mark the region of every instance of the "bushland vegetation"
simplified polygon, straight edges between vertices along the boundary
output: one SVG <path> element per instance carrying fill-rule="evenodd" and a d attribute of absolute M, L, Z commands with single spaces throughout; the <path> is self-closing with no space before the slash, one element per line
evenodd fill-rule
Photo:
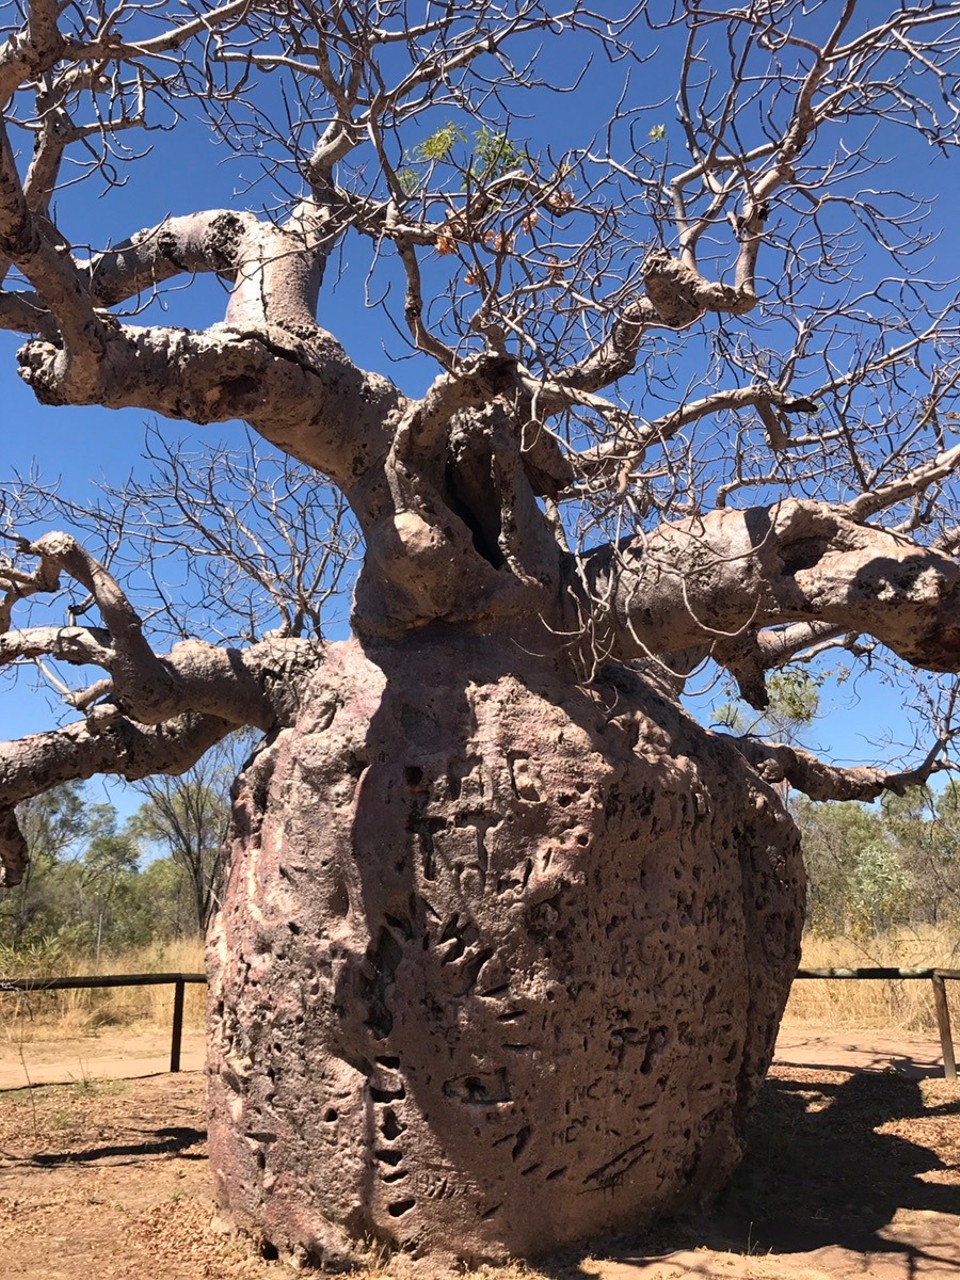
<path fill-rule="evenodd" d="M 0 967 L 6 974 L 68 972 L 78 963 L 100 964 L 130 950 L 165 947 L 200 938 L 217 903 L 223 871 L 221 850 L 229 808 L 225 753 L 208 757 L 179 779 L 150 779 L 142 785 L 140 806 L 123 822 L 112 803 L 93 803 L 83 784 L 71 782 L 26 803 L 22 811 L 32 860 L 23 881 L 0 901 Z"/>
<path fill-rule="evenodd" d="M 30 873 L 19 887 L 0 901 L 0 975 L 61 976 L 92 972 L 201 971 L 203 964 L 202 929 L 217 901 L 223 869 L 219 845 L 228 811 L 226 769 L 205 766 L 146 794 L 140 808 L 123 823 L 110 803 L 86 803 L 81 784 L 69 784 L 29 802 L 25 807 L 32 854 Z M 808 875 L 808 912 L 802 962 L 809 966 L 960 967 L 960 784 L 953 782 L 938 791 L 919 787 L 872 807 L 858 802 L 819 804 L 797 797 L 791 804 L 801 830 Z M 5 1035 L 20 1038 L 49 1033 L 55 1023 L 59 1034 L 83 1033 L 130 1022 L 168 1023 L 171 992 L 163 987 L 3 997 Z M 936 1026 L 928 984 L 909 982 L 834 983 L 808 981 L 795 986 L 786 1017 L 829 1025 L 927 1031 Z M 199 1027 L 203 1003 L 200 990 L 188 994 L 188 1020 Z"/>

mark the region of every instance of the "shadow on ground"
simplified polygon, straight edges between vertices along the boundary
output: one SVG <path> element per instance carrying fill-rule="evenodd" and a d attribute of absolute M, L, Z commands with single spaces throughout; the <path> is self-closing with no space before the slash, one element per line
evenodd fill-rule
<path fill-rule="evenodd" d="M 960 1091 L 939 1081 L 934 1096 L 925 1098 L 920 1083 L 897 1072 L 824 1075 L 787 1069 L 768 1081 L 749 1125 L 747 1155 L 735 1179 L 708 1217 L 692 1217 L 670 1224 L 636 1245 L 610 1241 L 604 1253 L 614 1264 L 642 1266 L 658 1256 L 702 1246 L 755 1258 L 839 1249 L 899 1264 L 895 1274 L 960 1277 Z M 561 1280 L 598 1274 L 559 1259 L 543 1273 Z"/>
<path fill-rule="evenodd" d="M 183 1127 L 168 1127 L 151 1131 L 151 1137 L 141 1142 L 91 1147 L 65 1152 L 40 1152 L 24 1157 L 22 1162 L 38 1166 L 54 1166 L 97 1162 L 103 1160 L 120 1163 L 137 1162 L 147 1157 L 177 1154 L 189 1159 L 205 1160 L 205 1151 L 201 1149 L 187 1154 L 190 1148 L 199 1147 L 206 1141 L 206 1132 L 195 1128 Z"/>
<path fill-rule="evenodd" d="M 709 1214 L 691 1215 L 648 1234 L 591 1243 L 593 1262 L 583 1259 L 583 1250 L 532 1266 L 529 1274 L 564 1280 L 853 1280 L 960 1280 L 960 1088 L 941 1080 L 915 1081 L 896 1071 L 855 1073 L 778 1065 L 772 1072 L 749 1123 L 747 1159 L 720 1203 Z M 268 1280 L 277 1265 L 257 1259 L 223 1262 L 224 1237 L 209 1228 L 209 1171 L 204 1167 L 202 1077 L 138 1080 L 120 1088 L 17 1090 L 0 1098 L 0 1202 L 0 1257 L 5 1231 L 16 1234 L 22 1275 L 71 1280 L 78 1270 L 72 1261 L 50 1271 L 48 1239 L 56 1234 L 64 1259 L 92 1258 L 107 1246 L 116 1250 L 114 1276 L 178 1274 L 193 1280 L 247 1277 Z M 196 1266 L 144 1272 L 141 1253 L 165 1248 L 188 1251 Z M 18 1219 L 5 1223 L 4 1210 L 16 1200 Z"/>
<path fill-rule="evenodd" d="M 909 1139 L 910 1121 L 932 1122 L 939 1118 L 960 1117 L 960 1094 L 926 1107 L 919 1083 L 898 1075 L 857 1073 L 830 1085 L 821 1081 L 814 1085 L 791 1079 L 768 1080 L 760 1107 L 753 1117 L 748 1138 L 748 1156 L 722 1203 L 720 1220 L 740 1247 L 791 1253 L 835 1244 L 857 1251 L 882 1252 L 897 1247 L 878 1234 L 901 1210 L 915 1210 L 960 1215 L 960 1185 L 925 1179 L 923 1175 L 948 1168 L 943 1159 L 922 1143 L 923 1131 L 918 1124 Z M 960 1253 L 946 1260 L 960 1275 Z M 884 1131 L 890 1122 L 897 1122 L 897 1132 Z"/>

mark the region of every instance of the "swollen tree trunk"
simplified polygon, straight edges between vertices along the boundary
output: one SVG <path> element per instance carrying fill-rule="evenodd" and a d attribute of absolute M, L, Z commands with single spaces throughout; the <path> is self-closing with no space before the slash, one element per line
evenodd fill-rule
<path fill-rule="evenodd" d="M 211 936 L 210 1151 L 223 1210 L 283 1251 L 316 1261 L 348 1260 L 369 1241 L 472 1260 L 528 1256 L 608 1228 L 637 1223 L 724 1183 L 740 1156 L 740 1125 L 764 1075 L 798 956 L 804 885 L 796 832 L 774 789 L 759 781 L 729 742 L 706 731 L 631 670 L 611 666 L 586 690 L 555 657 L 527 653 L 513 641 L 437 627 L 390 644 L 332 646 L 295 722 L 262 748 L 238 783 L 226 897 Z"/>
<path fill-rule="evenodd" d="M 199 425 L 238 420 L 341 491 L 364 542 L 350 642 L 327 648 L 297 631 L 323 584 L 294 554 L 297 604 L 281 628 L 236 649 L 185 639 L 161 655 L 119 581 L 69 534 L 15 537 L 0 520 L 0 667 L 38 662 L 98 670 L 83 688 L 58 682 L 76 721 L 0 747 L 0 887 L 21 881 L 29 857 L 16 806 L 72 778 L 180 774 L 240 726 L 266 735 L 236 787 L 227 888 L 211 933 L 210 1142 L 223 1210 L 285 1252 L 324 1262 L 355 1258 L 368 1240 L 471 1260 L 537 1253 L 617 1225 L 634 1225 L 723 1183 L 739 1157 L 741 1122 L 766 1070 L 797 958 L 804 889 L 795 829 L 781 802 L 784 781 L 816 799 L 868 799 L 928 778 L 957 734 L 953 693 L 925 762 L 907 773 L 833 766 L 797 748 L 699 729 L 674 698 L 703 658 L 718 663 L 758 711 L 767 705 L 766 673 L 836 644 L 859 656 L 880 643 L 903 663 L 937 672 L 960 672 L 960 543 L 946 495 L 960 470 L 960 445 L 943 448 L 959 381 L 953 296 L 903 266 L 926 242 L 916 209 L 862 185 L 876 123 L 879 157 L 894 125 L 941 148 L 960 141 L 943 84 L 956 82 L 958 3 L 842 5 L 832 27 L 800 0 L 713 13 L 699 5 L 635 6 L 624 22 L 594 14 L 588 1 L 281 5 L 232 0 L 167 19 L 160 7 L 29 4 L 0 44 L 0 327 L 25 334 L 18 373 L 43 404 L 130 408 Z M 88 257 L 73 252 L 54 200 L 67 150 L 101 146 L 111 162 L 79 169 L 107 176 L 158 93 L 180 120 L 191 94 L 281 175 L 264 215 L 216 208 L 168 218 Z M 666 125 L 643 136 L 628 94 L 588 145 L 555 159 L 528 154 L 509 102 L 541 83 L 523 50 L 563 32 L 597 39 L 614 63 L 638 48 L 633 20 L 673 32 L 680 144 L 661 154 Z M 366 296 L 396 319 L 441 372 L 418 398 L 354 362 L 329 330 L 341 310 L 323 275 L 367 241 L 374 266 Z M 199 329 L 151 324 L 142 304 L 166 280 L 209 272 L 230 286 L 224 319 Z M 64 576 L 84 602 L 35 626 L 24 601 L 58 601 Z M 821 144 L 824 129 L 847 130 L 861 116 L 863 146 Z M 254 537 L 260 586 L 284 576 Z M 892 262 L 861 292 L 857 260 L 874 269 L 884 251 Z M 31 133 L 29 171 L 19 162 L 15 130 Z M 75 107 L 112 89 L 111 109 Z"/>

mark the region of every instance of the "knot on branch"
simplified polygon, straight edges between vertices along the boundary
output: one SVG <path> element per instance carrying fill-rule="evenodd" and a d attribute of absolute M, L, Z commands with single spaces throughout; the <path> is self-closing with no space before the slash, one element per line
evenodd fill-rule
<path fill-rule="evenodd" d="M 771 703 L 766 683 L 767 665 L 756 636 L 751 633 L 733 640 L 719 641 L 713 646 L 713 658 L 727 669 L 736 681 L 740 697 L 755 710 L 765 712 Z"/>
<path fill-rule="evenodd" d="M 115 373 L 115 364 L 111 359 L 115 352 L 112 346 L 118 327 L 113 318 L 97 311 L 84 337 L 84 345 L 75 344 L 72 351 L 68 343 L 36 339 L 28 342 L 17 351 L 18 375 L 31 389 L 39 402 L 53 407 L 96 404 L 101 402 L 104 390 Z"/>
<path fill-rule="evenodd" d="M 516 393 L 520 383 L 517 358 L 509 353 L 500 353 L 487 351 L 469 358 L 454 377 L 472 404 L 482 404 L 486 399 Z"/>
<path fill-rule="evenodd" d="M 17 351 L 18 375 L 29 386 L 40 403 L 51 406 L 64 406 L 72 403 L 70 395 L 64 388 L 58 362 L 63 353 L 61 348 L 48 341 L 31 340 Z"/>
<path fill-rule="evenodd" d="M 20 883 L 29 860 L 27 845 L 12 808 L 0 808 L 0 888 L 11 888 Z"/>
<path fill-rule="evenodd" d="M 752 290 L 725 285 L 707 280 L 693 267 L 673 258 L 665 251 L 655 251 L 648 256 L 643 269 L 643 277 L 646 294 L 661 323 L 669 328 L 678 330 L 687 328 L 698 320 L 708 311 L 722 312 L 738 315 L 746 313 L 755 305 L 756 297 Z"/>

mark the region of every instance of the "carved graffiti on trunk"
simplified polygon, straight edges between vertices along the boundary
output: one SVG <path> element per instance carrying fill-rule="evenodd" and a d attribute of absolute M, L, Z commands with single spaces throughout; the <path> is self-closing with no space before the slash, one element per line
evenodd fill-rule
<path fill-rule="evenodd" d="M 339 710 L 323 736 L 312 734 L 309 696 L 300 722 L 264 750 L 271 772 L 267 814 L 256 839 L 235 843 L 225 906 L 212 945 L 211 1149 L 225 1209 L 264 1230 L 277 1246 L 323 1258 L 350 1257 L 363 1236 L 412 1249 L 483 1259 L 525 1253 L 652 1215 L 722 1181 L 739 1156 L 738 1121 L 763 1076 L 797 954 L 802 888 L 795 833 L 775 794 L 753 780 L 735 751 L 626 673 L 589 693 L 569 687 L 550 662 L 517 659 L 511 645 L 425 636 L 366 652 L 353 641 L 332 649 L 321 681 Z M 242 785 L 239 811 L 253 800 Z"/>

